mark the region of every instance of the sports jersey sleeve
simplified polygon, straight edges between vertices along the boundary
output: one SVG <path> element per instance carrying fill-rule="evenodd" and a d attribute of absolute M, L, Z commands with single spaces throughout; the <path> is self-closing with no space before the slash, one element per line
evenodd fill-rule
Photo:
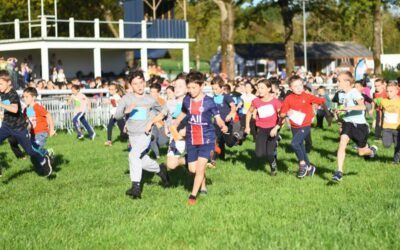
<path fill-rule="evenodd" d="M 287 96 L 283 102 L 281 108 L 281 113 L 284 114 L 285 114 L 289 111 L 290 107 L 290 96 Z"/>
<path fill-rule="evenodd" d="M 361 93 L 357 91 L 358 92 L 354 92 L 352 96 L 353 100 L 357 100 L 356 101 L 360 100 L 364 100 L 364 99 Z"/>
<path fill-rule="evenodd" d="M 256 108 L 257 108 L 257 97 L 255 100 L 254 98 L 251 102 L 251 107 Z"/>
<path fill-rule="evenodd" d="M 235 104 L 235 102 L 232 97 L 233 96 L 227 95 L 225 95 L 225 101 L 228 105 Z"/>
<path fill-rule="evenodd" d="M 308 97 L 310 101 L 310 103 L 315 104 L 316 104 L 320 105 L 325 103 L 326 102 L 325 98 L 322 97 L 322 98 L 312 95 L 309 94 Z"/>
<path fill-rule="evenodd" d="M 184 99 L 182 105 L 181 112 L 185 113 L 183 114 L 188 114 L 189 112 L 188 102 L 189 98 L 188 100 L 189 97 L 188 96 L 184 97 Z"/>
<path fill-rule="evenodd" d="M 16 104 L 18 105 L 20 101 L 19 97 L 18 96 L 17 92 L 12 92 L 10 96 L 9 97 L 10 104 Z"/>

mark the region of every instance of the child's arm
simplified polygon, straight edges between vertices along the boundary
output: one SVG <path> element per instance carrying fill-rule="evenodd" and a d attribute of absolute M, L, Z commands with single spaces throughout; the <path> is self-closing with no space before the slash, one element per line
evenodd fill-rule
<path fill-rule="evenodd" d="M 236 115 L 236 106 L 234 102 L 232 102 L 231 104 L 230 102 L 231 111 L 227 116 L 225 120 L 227 122 L 231 121 Z"/>
<path fill-rule="evenodd" d="M 0 102 L 0 107 L 9 112 L 13 113 L 17 113 L 18 111 L 18 105 L 14 103 L 13 103 L 9 105 L 4 104 Z"/>
<path fill-rule="evenodd" d="M 225 123 L 220 116 L 221 115 L 219 115 L 215 116 L 215 117 L 217 124 L 220 128 L 223 133 L 227 133 L 228 131 L 228 129 L 226 125 L 225 124 Z"/>
<path fill-rule="evenodd" d="M 115 114 L 114 118 L 118 120 L 119 120 L 123 118 L 124 118 L 127 113 L 126 114 L 126 109 L 127 103 L 126 98 L 122 98 L 118 104 Z M 130 113 L 129 111 L 128 113 Z"/>
<path fill-rule="evenodd" d="M 255 109 L 253 106 L 250 106 L 250 107 L 246 114 L 246 122 L 245 131 L 243 131 L 247 134 L 250 134 L 250 124 L 251 118 Z"/>
<path fill-rule="evenodd" d="M 52 117 L 50 113 L 48 112 L 46 115 L 46 120 L 48 124 L 49 130 L 49 135 L 50 137 L 54 135 L 55 135 L 54 123 Z"/>
<path fill-rule="evenodd" d="M 364 111 L 366 108 L 364 102 L 364 100 L 363 99 L 359 99 L 355 101 L 357 102 L 357 105 L 356 106 L 348 107 L 344 107 L 340 110 L 338 111 Z"/>

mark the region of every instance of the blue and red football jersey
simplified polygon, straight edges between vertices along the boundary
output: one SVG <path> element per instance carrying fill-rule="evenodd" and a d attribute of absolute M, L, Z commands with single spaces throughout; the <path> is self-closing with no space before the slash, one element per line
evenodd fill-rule
<path fill-rule="evenodd" d="M 183 99 L 182 112 L 186 114 L 188 119 L 188 123 L 186 129 L 186 139 L 187 143 L 194 145 L 200 145 L 214 143 L 215 141 L 215 129 L 212 120 L 213 116 L 219 116 L 220 114 L 218 109 L 212 98 L 206 95 L 203 99 L 197 101 L 188 96 Z"/>

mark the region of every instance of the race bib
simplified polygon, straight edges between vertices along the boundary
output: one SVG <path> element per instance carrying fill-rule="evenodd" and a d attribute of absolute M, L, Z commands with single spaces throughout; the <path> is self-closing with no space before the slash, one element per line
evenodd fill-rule
<path fill-rule="evenodd" d="M 26 110 L 26 114 L 28 118 L 29 117 L 30 118 L 35 116 L 35 112 L 33 108 L 32 107 L 28 107 Z"/>
<path fill-rule="evenodd" d="M 393 124 L 397 124 L 398 122 L 398 114 L 396 113 L 384 113 L 384 120 L 386 123 Z"/>
<path fill-rule="evenodd" d="M 249 110 L 250 106 L 251 106 L 251 102 L 245 102 L 244 104 L 244 108 L 245 110 Z"/>
<path fill-rule="evenodd" d="M 219 96 L 214 96 L 214 102 L 218 105 L 219 105 L 223 104 L 224 96 L 225 95 L 217 95 Z"/>
<path fill-rule="evenodd" d="M 11 104 L 10 100 L 4 100 L 1 102 L 5 105 L 11 105 Z"/>
<path fill-rule="evenodd" d="M 269 104 L 267 105 L 262 106 L 257 109 L 259 117 L 262 118 L 270 117 L 274 115 L 275 114 L 275 110 L 273 106 L 274 105 Z"/>
<path fill-rule="evenodd" d="M 305 118 L 306 114 L 295 110 L 291 110 L 293 111 L 292 115 L 289 116 L 289 119 L 299 126 L 302 125 Z"/>
<path fill-rule="evenodd" d="M 146 108 L 138 107 L 133 110 L 132 111 L 129 116 L 129 119 L 132 120 L 138 121 L 142 121 L 147 119 L 147 110 Z"/>

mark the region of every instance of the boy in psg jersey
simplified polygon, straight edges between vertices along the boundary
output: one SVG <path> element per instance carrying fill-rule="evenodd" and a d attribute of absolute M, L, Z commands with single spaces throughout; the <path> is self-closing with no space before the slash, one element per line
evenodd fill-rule
<path fill-rule="evenodd" d="M 189 196 L 188 205 L 195 205 L 198 192 L 206 190 L 206 179 L 205 175 L 206 165 L 213 155 L 216 137 L 214 125 L 212 122 L 212 116 L 215 120 L 222 132 L 226 133 L 228 130 L 224 122 L 221 118 L 217 107 L 212 98 L 203 94 L 202 87 L 205 78 L 202 73 L 193 71 L 188 74 L 186 80 L 189 95 L 184 98 L 181 112 L 175 121 L 175 125 L 178 126 L 187 115 L 188 121 L 186 128 L 186 136 L 187 158 L 189 171 L 195 174 L 194 182 L 191 195 Z"/>

